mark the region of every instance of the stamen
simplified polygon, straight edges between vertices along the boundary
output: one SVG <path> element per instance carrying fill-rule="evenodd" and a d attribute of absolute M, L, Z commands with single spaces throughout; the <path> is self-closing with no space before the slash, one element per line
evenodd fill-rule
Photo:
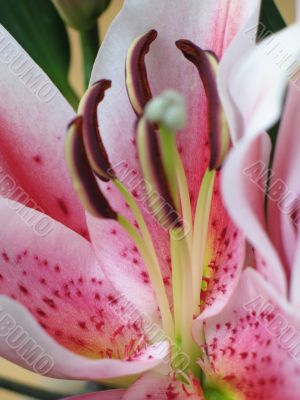
<path fill-rule="evenodd" d="M 163 326 L 164 332 L 169 339 L 174 340 L 174 327 L 173 318 L 170 309 L 169 304 L 164 285 L 159 264 L 155 260 L 150 252 L 143 239 L 139 233 L 133 225 L 125 218 L 119 214 L 117 218 L 121 226 L 125 229 L 132 239 L 137 247 L 138 250 L 145 263 L 153 288 L 155 292 L 156 296 L 162 319 Z"/>
<path fill-rule="evenodd" d="M 171 227 L 181 227 L 181 219 L 178 213 L 177 205 L 175 203 L 176 199 L 172 196 L 170 188 L 170 181 L 166 176 L 161 153 L 159 139 L 159 133 L 155 131 L 154 126 L 148 123 L 144 117 L 139 120 L 137 131 L 137 141 L 139 157 L 144 176 L 147 183 L 146 188 L 148 195 L 149 204 L 155 216 L 162 224 Z"/>
<path fill-rule="evenodd" d="M 145 117 L 159 127 L 159 137 L 163 164 L 172 195 L 178 208 L 179 203 L 178 198 L 178 193 L 182 209 L 184 224 L 184 233 L 191 244 L 191 238 L 190 231 L 192 224 L 192 215 L 187 181 L 182 161 L 177 149 L 176 138 L 176 134 L 178 130 L 184 128 L 186 121 L 186 107 L 184 99 L 179 93 L 174 90 L 167 90 L 160 95 L 149 102 L 145 109 Z"/>
<path fill-rule="evenodd" d="M 111 81 L 107 80 L 100 80 L 90 87 L 85 94 L 80 103 L 78 112 L 82 115 L 82 129 L 85 148 L 91 167 L 99 178 L 104 181 L 108 181 L 115 176 L 103 143 L 101 137 L 98 120 L 97 112 L 97 108 L 100 102 L 104 99 L 105 91 L 111 87 Z"/>
<path fill-rule="evenodd" d="M 195 343 L 192 336 L 192 328 L 194 312 L 193 307 L 193 289 L 192 291 L 193 282 L 191 264 L 191 258 L 189 250 L 188 242 L 186 238 L 182 238 L 181 232 L 175 229 L 174 229 L 170 237 L 171 249 L 172 271 L 172 279 L 173 293 L 175 328 L 175 340 L 182 351 L 189 355 L 191 363 L 190 362 L 189 369 L 197 376 L 199 373 L 199 368 L 197 365 L 197 359 L 200 355 L 199 349 Z"/>
<path fill-rule="evenodd" d="M 176 46 L 181 50 L 185 58 L 192 62 L 197 68 L 204 87 L 205 92 L 207 97 L 208 109 L 209 139 L 211 154 L 210 162 L 209 166 L 210 170 L 214 169 L 218 170 L 220 168 L 229 149 L 230 143 L 229 129 L 228 128 L 223 110 L 219 99 L 216 81 L 216 73 L 218 65 L 216 57 L 212 52 L 203 50 L 190 41 L 186 40 L 180 40 L 176 42 Z"/>
<path fill-rule="evenodd" d="M 133 196 L 124 186 L 121 182 L 116 179 L 113 182 L 129 206 L 136 221 L 141 231 L 142 237 L 140 235 L 134 228 L 135 227 L 129 225 L 128 221 L 122 220 L 121 216 L 118 217 L 119 221 L 126 229 L 131 231 L 130 235 L 134 240 L 138 249 L 143 248 L 143 254 L 147 254 L 148 260 L 151 260 L 150 272 L 148 269 L 150 279 L 156 293 L 161 314 L 162 315 L 164 330 L 168 336 L 174 338 L 174 328 L 173 319 L 170 311 L 170 307 L 164 288 L 163 280 L 159 262 L 151 236 L 140 209 L 137 204 Z"/>
<path fill-rule="evenodd" d="M 205 250 L 207 245 L 208 231 L 212 197 L 216 171 L 211 171 L 207 170 L 202 181 L 197 203 L 195 217 L 193 237 L 192 256 L 193 275 L 194 305 L 194 313 L 199 315 L 199 310 L 201 290 L 203 271 L 205 259 Z"/>
<path fill-rule="evenodd" d="M 152 97 L 151 89 L 148 80 L 145 62 L 145 56 L 149 51 L 151 43 L 156 39 L 158 33 L 154 30 L 150 30 L 149 32 L 139 37 L 133 42 L 128 51 L 126 62 L 126 85 L 129 99 L 135 112 L 138 116 L 142 115 L 145 106 Z"/>
<path fill-rule="evenodd" d="M 72 180 L 73 186 L 77 193 L 85 209 L 93 215 L 100 218 L 117 219 L 117 214 L 111 207 L 99 188 L 95 177 L 90 166 L 84 146 L 82 134 L 82 117 L 76 117 L 71 123 L 67 134 L 66 145 L 66 157 L 67 163 Z"/>

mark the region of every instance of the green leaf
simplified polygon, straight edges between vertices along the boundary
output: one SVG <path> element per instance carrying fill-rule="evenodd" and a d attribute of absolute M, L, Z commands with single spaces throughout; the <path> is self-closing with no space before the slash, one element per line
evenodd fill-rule
<path fill-rule="evenodd" d="M 70 102 L 75 107 L 78 101 L 74 92 L 68 82 L 68 75 L 70 60 L 70 48 L 68 36 L 65 27 L 54 6 L 50 0 L 16 0 L 10 1 L 4 0 L 0 0 L 0 22 L 28 53 L 39 66 L 46 72 L 49 77 Z"/>
<path fill-rule="evenodd" d="M 278 9 L 273 0 L 262 0 L 261 8 L 260 13 L 260 21 L 257 38 L 258 42 L 273 33 L 275 33 L 287 26 Z"/>

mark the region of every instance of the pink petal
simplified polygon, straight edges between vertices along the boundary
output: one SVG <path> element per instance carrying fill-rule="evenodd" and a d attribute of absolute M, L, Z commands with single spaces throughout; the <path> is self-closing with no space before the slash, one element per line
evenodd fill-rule
<path fill-rule="evenodd" d="M 201 301 L 203 302 L 202 309 L 206 315 L 218 312 L 223 306 L 231 295 L 240 277 L 241 270 L 244 264 L 245 252 L 245 244 L 243 235 L 239 229 L 238 230 L 229 217 L 225 209 L 221 198 L 220 189 L 220 174 L 216 180 L 211 210 L 209 236 L 206 250 L 211 256 L 208 263 L 208 271 L 207 288 L 202 293 Z"/>
<path fill-rule="evenodd" d="M 266 175 L 256 178 L 254 173 L 257 163 L 262 163 L 267 169 L 270 151 L 270 144 L 267 134 L 262 134 L 255 137 L 247 136 L 241 140 L 237 146 L 231 151 L 224 168 L 223 173 L 222 190 L 225 204 L 230 215 L 237 226 L 241 228 L 249 242 L 254 247 L 256 256 L 256 267 L 260 272 L 280 293 L 286 294 L 287 284 L 283 268 L 279 256 L 270 239 L 266 230 L 264 212 L 264 187 Z"/>
<path fill-rule="evenodd" d="M 243 134 L 255 134 L 271 127 L 275 124 L 281 114 L 282 104 L 288 80 L 291 79 L 297 85 L 295 72 L 298 68 L 295 62 L 300 52 L 300 47 L 298 39 L 300 32 L 300 24 L 295 24 L 267 38 L 248 52 L 237 62 L 228 78 L 228 86 L 232 102 L 236 104 L 243 120 Z M 254 34 L 250 32 L 249 41 Z M 288 59 L 282 55 L 289 55 Z"/>
<path fill-rule="evenodd" d="M 205 330 L 208 358 L 209 362 L 206 363 L 206 372 L 214 379 L 222 379 L 245 395 L 245 400 L 262 399 L 285 400 L 295 400 L 299 398 L 300 388 L 300 380 L 299 353 L 298 355 L 300 320 L 294 309 L 269 285 L 252 269 L 248 269 L 244 274 L 239 286 L 226 306 L 220 314 L 206 320 Z"/>
<path fill-rule="evenodd" d="M 107 390 L 109 391 L 105 391 L 94 393 L 89 394 L 63 399 L 66 400 L 121 400 L 125 392 L 124 390 Z"/>
<path fill-rule="evenodd" d="M 34 371 L 35 372 L 55 378 L 93 380 L 101 380 L 138 374 L 142 373 L 159 365 L 167 354 L 168 350 L 168 345 L 164 343 L 159 343 L 154 346 L 150 346 L 135 359 L 128 361 L 113 359 L 92 360 L 75 354 L 60 345 L 50 336 L 46 332 L 37 322 L 32 316 L 27 309 L 18 302 L 5 296 L 0 296 L 0 318 L 1 325 L 0 348 L 1 356 L 23 367 Z M 16 336 L 18 335 L 22 332 L 22 337 Z M 24 341 L 23 334 L 27 336 Z M 40 350 L 35 350 L 38 345 Z M 28 342 L 26 338 L 31 338 Z M 25 343 L 29 343 L 28 348 Z"/>
<path fill-rule="evenodd" d="M 153 322 L 132 305 L 125 296 L 121 296 L 107 279 L 96 259 L 89 242 L 71 230 L 35 211 L 30 215 L 37 221 L 47 218 L 50 229 L 42 236 L 38 235 L 37 225 L 33 226 L 28 225 L 28 218 L 22 220 L 20 211 L 13 211 L 19 204 L 2 199 L 0 203 L 1 222 L 6 228 L 0 232 L 0 293 L 18 301 L 23 304 L 42 327 L 57 342 L 71 351 L 91 358 L 116 358 L 130 361 L 140 357 L 148 350 L 148 339 L 144 328 Z M 24 209 L 23 214 L 29 209 Z M 113 372 L 118 375 L 119 371 Z"/>
<path fill-rule="evenodd" d="M 102 264 L 104 272 L 113 283 L 117 290 L 125 295 L 139 309 L 146 313 L 155 321 L 159 318 L 158 306 L 155 297 L 148 273 L 143 261 L 134 243 L 129 236 L 117 222 L 108 220 L 99 220 L 87 214 L 87 220 L 91 237 L 95 252 Z M 160 250 L 159 257 L 161 264 L 164 278 L 166 276 L 166 284 L 170 285 L 169 277 L 170 268 L 167 250 L 168 244 L 166 235 L 158 241 L 159 237 L 158 234 L 153 236 L 157 239 L 158 249 Z M 124 200 L 117 194 L 117 190 L 113 186 L 109 184 L 104 194 L 111 193 L 111 204 L 114 209 L 124 208 L 123 214 L 134 224 L 134 221 L 129 210 L 125 207 Z M 154 226 L 160 231 L 157 221 Z M 154 217 L 150 217 L 152 218 L 154 223 Z"/>
<path fill-rule="evenodd" d="M 83 210 L 73 190 L 64 159 L 64 138 L 67 125 L 73 117 L 74 113 L 69 105 L 47 77 L 3 27 L 0 27 L 1 53 L 0 75 L 1 79 L 0 96 L 1 113 L 0 120 L 0 129 L 1 133 L 0 144 L 0 164 L 1 196 L 17 199 L 32 208 L 41 209 L 47 214 L 82 234 L 86 232 L 86 225 Z"/>
<path fill-rule="evenodd" d="M 157 0 L 149 2 L 128 0 L 116 20 L 112 25 L 100 51 L 93 69 L 92 82 L 105 78 L 112 80 L 112 87 L 101 104 L 98 113 L 103 140 L 113 166 L 117 166 L 117 171 L 122 181 L 134 195 L 141 192 L 142 178 L 136 152 L 135 135 L 135 127 L 136 117 L 129 102 L 125 85 L 125 62 L 128 49 L 135 38 L 153 28 L 158 30 L 158 38 L 152 45 L 149 53 L 146 58 L 150 85 L 155 96 L 165 89 L 173 88 L 182 93 L 187 100 L 189 115 L 187 128 L 179 135 L 178 144 L 184 163 L 189 185 L 192 207 L 195 207 L 201 180 L 208 163 L 209 150 L 207 146 L 207 125 L 206 98 L 196 68 L 184 58 L 175 45 L 176 40 L 183 38 L 193 40 L 198 46 L 215 51 L 220 58 L 238 31 L 256 6 L 256 1 L 231 1 L 207 2 L 191 1 L 188 8 L 181 0 L 162 2 Z M 139 281 L 141 289 L 138 296 L 134 295 L 132 301 L 139 301 L 140 292 L 149 297 L 149 304 L 153 304 L 151 291 L 144 282 L 145 270 L 139 259 L 137 268 L 133 260 L 138 258 L 132 251 L 133 243 L 112 223 L 88 218 L 89 230 L 99 258 L 103 260 L 108 257 L 114 261 L 114 266 L 105 272 L 119 285 L 117 289 L 127 291 Z M 167 286 L 170 280 L 170 261 L 168 234 L 149 213 L 147 205 L 139 202 L 152 235 L 161 265 L 163 277 Z M 127 210 L 124 203 L 108 184 L 106 194 L 117 210 L 127 215 Z M 115 237 L 107 233 L 118 231 Z M 180 18 L 181 24 L 173 24 Z M 115 248 L 115 256 L 111 251 Z M 120 254 L 128 256 L 120 258 Z M 101 238 L 106 237 L 105 243 Z M 122 279 L 119 278 L 121 271 Z"/>
<path fill-rule="evenodd" d="M 185 399 L 187 398 L 193 400 L 204 400 L 203 395 L 198 383 L 192 381 L 189 387 L 183 384 L 180 380 L 176 380 L 168 376 L 164 376 L 149 373 L 140 378 L 137 382 L 128 389 L 122 399 L 125 400 L 138 400 L 145 399 L 158 400 Z"/>
<path fill-rule="evenodd" d="M 294 306 L 298 308 L 300 305 L 300 293 L 299 289 L 300 275 L 300 241 L 298 237 L 297 244 L 295 249 L 294 258 L 294 262 L 290 277 L 290 288 L 289 297 L 290 301 Z"/>
<path fill-rule="evenodd" d="M 260 1 L 256 1 L 256 7 L 254 3 L 252 14 L 249 14 L 249 18 L 244 26 L 233 39 L 228 49 L 225 53 L 220 64 L 218 74 L 218 83 L 219 93 L 226 116 L 228 124 L 230 128 L 231 141 L 236 142 L 238 138 L 242 135 L 243 129 L 243 124 L 237 103 L 233 100 L 231 96 L 229 83 L 232 70 L 236 64 L 238 60 L 242 60 L 245 55 L 254 47 L 255 43 L 257 29 L 260 10 Z"/>
<path fill-rule="evenodd" d="M 272 166 L 273 176 L 270 183 L 271 189 L 271 194 L 274 193 L 274 196 L 269 196 L 268 207 L 268 223 L 270 235 L 283 260 L 286 267 L 287 271 L 291 270 L 294 262 L 299 223 L 299 216 L 298 212 L 300 204 L 299 199 L 300 199 L 299 172 L 299 135 L 297 134 L 300 124 L 300 120 L 298 111 L 300 104 L 300 96 L 297 88 L 291 85 L 289 91 L 284 110 L 277 141 L 275 151 L 274 161 Z"/>

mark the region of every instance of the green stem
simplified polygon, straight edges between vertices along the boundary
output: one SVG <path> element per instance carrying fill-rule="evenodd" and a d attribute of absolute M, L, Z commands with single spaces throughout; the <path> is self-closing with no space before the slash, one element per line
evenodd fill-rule
<path fill-rule="evenodd" d="M 42 400 L 54 400 L 58 399 L 63 398 L 67 395 L 65 394 L 50 392 L 46 390 L 40 389 L 23 384 L 11 381 L 4 378 L 0 378 L 0 387 L 10 391 L 34 398 Z"/>
<path fill-rule="evenodd" d="M 98 29 L 97 20 L 92 28 L 88 30 L 84 30 L 80 31 L 83 61 L 84 75 L 84 85 L 86 89 L 88 87 L 94 62 L 98 52 L 100 45 L 100 37 Z"/>

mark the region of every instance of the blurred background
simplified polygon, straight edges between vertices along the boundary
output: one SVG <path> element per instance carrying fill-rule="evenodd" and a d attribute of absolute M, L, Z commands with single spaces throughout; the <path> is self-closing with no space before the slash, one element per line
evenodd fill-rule
<path fill-rule="evenodd" d="M 68 395 L 70 393 L 79 393 L 83 391 L 84 386 L 84 382 L 59 381 L 39 376 L 29 372 L 10 363 L 5 360 L 0 358 L 0 384 L 1 382 L 1 378 L 6 378 L 16 380 L 21 383 L 32 385 Z M 71 39 L 72 63 L 70 73 L 70 80 L 78 94 L 81 94 L 83 90 L 82 81 L 80 42 L 79 34 L 74 29 L 67 29 Z M 107 11 L 100 17 L 99 26 L 102 39 L 111 22 L 122 6 L 124 0 L 113 0 Z M 294 10 L 294 0 L 275 0 L 275 1 L 287 23 L 293 22 L 295 13 Z M 30 400 L 33 398 L 22 395 L 18 395 L 0 388 L 0 400 Z M 201 1 L 211 1 L 209 0 L 198 0 Z M 10 1 L 14 0 L 6 0 Z M 89 0 L 81 0 L 85 1 Z"/>

